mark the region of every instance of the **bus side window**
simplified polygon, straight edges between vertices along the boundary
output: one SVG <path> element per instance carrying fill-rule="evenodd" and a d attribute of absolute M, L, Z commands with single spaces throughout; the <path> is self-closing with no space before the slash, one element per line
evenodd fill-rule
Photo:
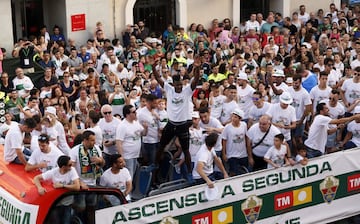
<path fill-rule="evenodd" d="M 113 192 L 95 191 L 89 191 L 87 192 L 70 192 L 65 194 L 54 203 L 50 209 L 44 223 L 47 224 L 55 224 L 78 223 L 82 223 L 95 224 L 95 211 L 101 209 L 110 207 L 122 204 L 123 200 L 117 195 Z"/>

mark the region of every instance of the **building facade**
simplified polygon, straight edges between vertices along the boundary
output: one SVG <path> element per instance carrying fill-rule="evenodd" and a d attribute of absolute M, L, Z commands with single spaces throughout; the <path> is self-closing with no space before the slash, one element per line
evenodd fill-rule
<path fill-rule="evenodd" d="M 147 26 L 152 30 L 163 31 L 169 23 L 178 25 L 187 29 L 192 22 L 204 24 L 205 28 L 210 27 L 210 23 L 213 18 L 223 19 L 228 18 L 232 19 L 233 24 L 238 26 L 242 20 L 248 19 L 250 13 L 262 12 L 266 15 L 269 11 L 279 12 L 284 16 L 290 16 L 292 12 L 297 11 L 301 4 L 305 4 L 307 12 L 316 11 L 321 8 L 326 12 L 329 8 L 329 3 L 335 3 L 339 8 L 341 0 L 323 0 L 319 1 L 305 0 L 254 0 L 250 1 L 244 0 L 75 0 L 0 0 L 0 6 L 1 10 L 0 19 L 2 26 L 2 32 L 0 32 L 0 46 L 11 52 L 14 43 L 21 37 L 39 33 L 39 28 L 44 24 L 48 27 L 48 31 L 51 35 L 52 28 L 55 24 L 61 27 L 62 31 L 66 38 L 71 38 L 75 40 L 77 44 L 84 43 L 87 39 L 92 37 L 95 30 L 95 26 L 96 22 L 101 21 L 104 25 L 106 36 L 111 39 L 116 37 L 121 39 L 121 34 L 127 24 L 133 24 L 139 20 L 144 20 Z"/>

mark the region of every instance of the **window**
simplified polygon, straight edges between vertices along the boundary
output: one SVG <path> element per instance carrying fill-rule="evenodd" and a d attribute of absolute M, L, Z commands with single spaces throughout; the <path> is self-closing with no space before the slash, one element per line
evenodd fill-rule
<path fill-rule="evenodd" d="M 63 196 L 53 203 L 45 220 L 44 224 L 52 224 L 75 223 L 82 223 L 95 224 L 95 211 L 101 209 L 107 208 L 125 203 L 125 199 L 119 195 L 116 191 L 89 191 L 87 192 L 70 192 L 63 195 Z"/>

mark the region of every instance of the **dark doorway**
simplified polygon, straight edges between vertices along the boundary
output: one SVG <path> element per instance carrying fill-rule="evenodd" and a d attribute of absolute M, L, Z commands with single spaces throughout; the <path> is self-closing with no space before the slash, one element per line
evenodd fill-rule
<path fill-rule="evenodd" d="M 166 28 L 168 24 L 176 24 L 176 12 L 175 8 L 176 5 L 175 0 L 137 0 L 133 10 L 134 20 L 135 24 L 136 23 L 141 20 L 145 22 L 145 26 L 150 29 L 150 33 L 155 32 L 162 33 Z"/>
<path fill-rule="evenodd" d="M 43 0 L 12 0 L 12 9 L 13 21 L 14 39 L 16 40 L 21 37 L 27 37 L 31 35 L 38 35 L 40 27 L 44 24 L 43 13 Z M 19 23 L 21 25 L 19 28 Z M 21 31 L 18 30 L 21 29 Z"/>
<path fill-rule="evenodd" d="M 245 21 L 249 20 L 251 14 L 254 13 L 262 13 L 265 20 L 269 11 L 269 2 L 271 1 L 263 0 L 255 0 L 247 1 L 249 0 L 246 1 L 241 1 L 240 4 L 240 9 L 241 21 Z"/>

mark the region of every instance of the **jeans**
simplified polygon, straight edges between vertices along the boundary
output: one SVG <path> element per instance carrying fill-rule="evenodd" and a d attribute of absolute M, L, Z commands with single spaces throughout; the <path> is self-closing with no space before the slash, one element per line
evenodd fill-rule
<path fill-rule="evenodd" d="M 29 149 L 24 147 L 23 150 L 23 154 L 26 160 L 27 161 L 28 161 L 32 153 Z M 12 162 L 12 163 L 19 164 L 23 164 L 17 156 Z"/>
<path fill-rule="evenodd" d="M 129 171 L 130 174 L 133 180 L 134 174 L 135 174 L 138 163 L 137 162 L 137 158 L 134 158 L 130 159 L 125 159 L 126 167 Z"/>
<path fill-rule="evenodd" d="M 159 144 L 157 143 L 143 143 L 142 156 L 143 157 L 145 162 L 147 162 L 148 165 L 156 163 L 155 162 L 155 160 L 158 147 Z"/>
<path fill-rule="evenodd" d="M 246 157 L 242 158 L 229 158 L 227 162 L 229 165 L 229 175 L 240 175 L 244 173 L 241 168 L 243 166 L 247 168 L 248 166 L 248 158 Z"/>
<path fill-rule="evenodd" d="M 305 145 L 307 153 L 307 157 L 310 159 L 310 158 L 319 157 L 323 154 L 321 151 L 313 149 Z"/>
<path fill-rule="evenodd" d="M 351 141 L 348 141 L 344 146 L 345 151 L 347 149 L 349 149 L 354 148 L 358 146 L 356 145 Z"/>

